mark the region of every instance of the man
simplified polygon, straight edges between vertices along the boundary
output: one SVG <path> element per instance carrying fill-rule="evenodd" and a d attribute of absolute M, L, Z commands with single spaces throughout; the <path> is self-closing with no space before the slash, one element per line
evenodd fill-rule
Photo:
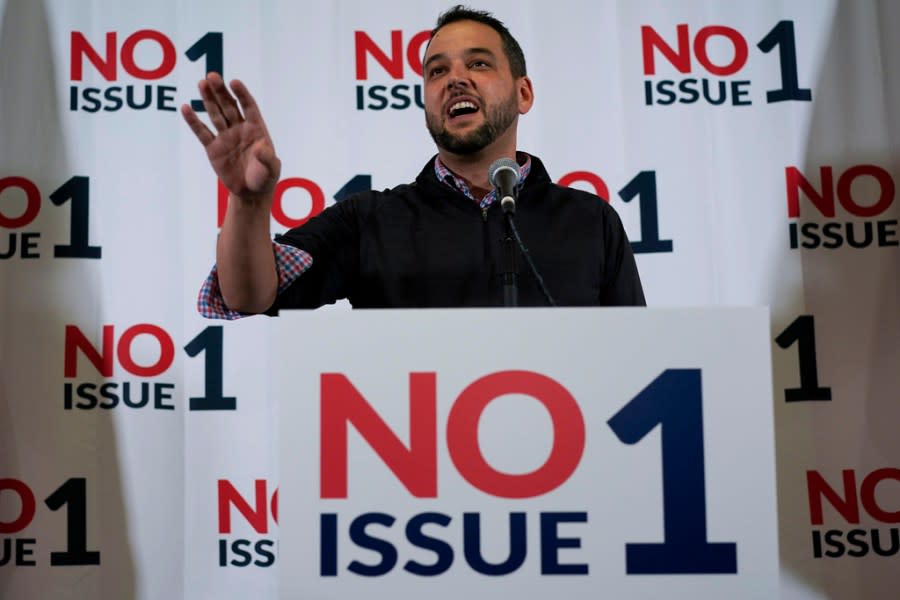
<path fill-rule="evenodd" d="M 257 105 L 241 81 L 232 81 L 233 97 L 218 74 L 212 73 L 198 85 L 215 134 L 185 104 L 181 113 L 206 150 L 210 163 L 231 195 L 217 246 L 217 264 L 200 293 L 199 308 L 204 316 L 230 318 L 256 313 L 276 314 L 280 308 L 312 308 L 347 297 L 354 307 L 502 306 L 504 216 L 488 178 L 488 167 L 499 158 L 513 159 L 520 166 L 516 224 L 551 295 L 559 305 L 644 305 L 644 297 L 634 258 L 618 216 L 610 206 L 594 195 L 553 185 L 539 158 L 516 151 L 518 117 L 531 109 L 535 97 L 520 46 L 501 22 L 487 13 L 458 6 L 440 15 L 423 59 L 425 118 L 438 150 L 413 183 L 382 192 L 366 192 L 350 197 L 272 242 L 269 227 L 272 194 L 280 172 L 280 162 Z M 548 304 L 535 279 L 523 271 L 518 279 L 520 305 L 542 306 Z"/>

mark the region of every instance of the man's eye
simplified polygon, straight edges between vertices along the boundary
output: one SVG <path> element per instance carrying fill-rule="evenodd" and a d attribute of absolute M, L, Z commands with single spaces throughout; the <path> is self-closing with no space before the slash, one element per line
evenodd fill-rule
<path fill-rule="evenodd" d="M 444 68 L 442 67 L 433 67 L 429 72 L 429 77 L 433 77 L 440 74 L 444 72 Z"/>

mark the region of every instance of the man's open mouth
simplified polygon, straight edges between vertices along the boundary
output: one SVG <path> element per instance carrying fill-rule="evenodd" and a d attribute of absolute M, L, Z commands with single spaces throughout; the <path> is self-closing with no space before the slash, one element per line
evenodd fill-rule
<path fill-rule="evenodd" d="M 461 100 L 451 104 L 447 110 L 447 114 L 451 119 L 457 117 L 478 112 L 479 108 L 475 103 L 469 100 Z"/>

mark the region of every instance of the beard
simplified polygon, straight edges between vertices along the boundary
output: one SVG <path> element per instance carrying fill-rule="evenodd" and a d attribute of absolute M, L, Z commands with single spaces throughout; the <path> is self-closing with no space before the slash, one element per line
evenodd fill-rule
<path fill-rule="evenodd" d="M 465 134 L 451 134 L 443 127 L 442 116 L 436 116 L 426 112 L 426 124 L 429 132 L 435 143 L 439 148 L 458 155 L 469 155 L 479 152 L 492 143 L 510 127 L 518 115 L 517 97 L 514 91 L 508 99 L 492 107 L 484 107 L 485 121 L 473 131 Z"/>

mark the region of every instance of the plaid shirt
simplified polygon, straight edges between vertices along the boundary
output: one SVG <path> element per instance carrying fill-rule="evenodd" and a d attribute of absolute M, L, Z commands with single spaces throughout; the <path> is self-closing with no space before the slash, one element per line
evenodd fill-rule
<path fill-rule="evenodd" d="M 228 308 L 220 291 L 216 265 L 214 265 L 210 273 L 202 285 L 197 300 L 197 310 L 204 318 L 234 320 L 249 315 Z M 294 247 L 273 242 L 278 278 L 278 294 L 283 291 L 304 272 L 312 265 L 312 257 L 304 251 Z"/>
<path fill-rule="evenodd" d="M 438 179 L 444 183 L 458 190 L 472 200 L 478 203 L 479 208 L 485 209 L 491 205 L 497 198 L 497 190 L 493 189 L 480 200 L 474 197 L 467 184 L 464 180 L 453 173 L 441 162 L 439 156 L 435 156 L 435 174 Z M 522 152 L 517 152 L 517 162 L 520 162 L 519 169 L 519 186 L 521 186 L 531 169 L 531 156 Z"/>
<path fill-rule="evenodd" d="M 272 241 L 278 277 L 278 294 L 282 292 L 312 265 L 313 259 L 311 255 L 301 249 L 288 245 L 281 244 Z M 204 318 L 233 320 L 249 315 L 228 308 L 221 293 L 216 266 L 214 265 L 201 287 L 197 301 L 197 310 Z M 435 174 L 438 180 L 459 191 L 478 204 L 479 208 L 485 210 L 497 200 L 497 190 L 492 190 L 481 199 L 475 198 L 466 182 L 452 172 L 436 156 L 434 164 Z M 531 164 L 531 157 L 524 153 L 516 153 L 519 161 L 520 186 L 530 172 Z"/>

